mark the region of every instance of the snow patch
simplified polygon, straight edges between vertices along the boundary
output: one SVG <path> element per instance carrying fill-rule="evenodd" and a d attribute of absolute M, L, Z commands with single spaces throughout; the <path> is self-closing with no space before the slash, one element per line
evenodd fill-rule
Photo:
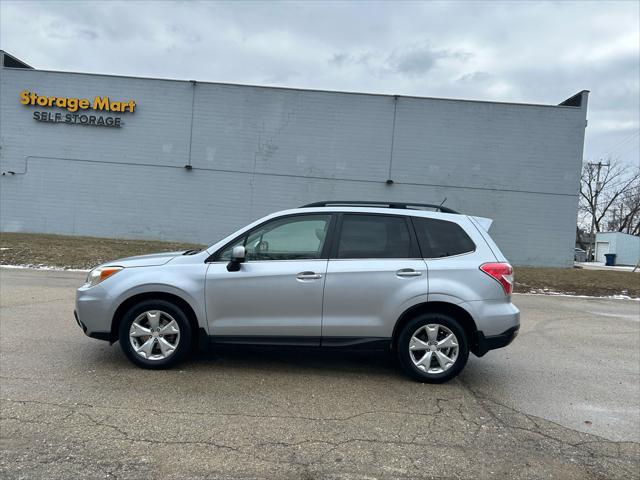
<path fill-rule="evenodd" d="M 40 270 L 57 271 L 80 272 L 89 272 L 89 269 L 78 269 L 61 267 L 51 266 L 40 264 L 36 265 L 32 264 L 14 265 L 11 265 L 1 264 L 0 268 L 9 269 L 29 269 Z"/>
<path fill-rule="evenodd" d="M 544 289 L 535 289 L 528 292 L 522 292 L 514 293 L 514 295 L 537 295 L 550 296 L 567 297 L 576 298 L 599 299 L 608 299 L 625 300 L 629 300 L 640 301 L 640 298 L 621 294 L 617 295 L 605 296 L 594 296 L 584 295 L 570 294 L 559 292 L 551 291 Z"/>

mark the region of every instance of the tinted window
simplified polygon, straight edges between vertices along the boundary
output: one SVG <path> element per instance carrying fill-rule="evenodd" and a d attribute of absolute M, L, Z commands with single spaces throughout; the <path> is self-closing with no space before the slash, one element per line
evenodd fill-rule
<path fill-rule="evenodd" d="M 467 253 L 475 250 L 475 245 L 463 229 L 457 223 L 442 220 L 426 218 L 422 218 L 412 217 L 422 254 L 426 258 L 437 258 Z"/>
<path fill-rule="evenodd" d="M 345 215 L 343 218 L 337 258 L 410 258 L 410 237 L 405 217 L 374 215 Z"/>
<path fill-rule="evenodd" d="M 306 216 L 290 217 L 271 221 L 259 227 L 227 247 L 220 255 L 219 260 L 229 260 L 234 246 L 245 245 L 247 260 L 280 260 L 311 259 L 320 258 L 330 220 L 330 215 L 304 215 Z"/>

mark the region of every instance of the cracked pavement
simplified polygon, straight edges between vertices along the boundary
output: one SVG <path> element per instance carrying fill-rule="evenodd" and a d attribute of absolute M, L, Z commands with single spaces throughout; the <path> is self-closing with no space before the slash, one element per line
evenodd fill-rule
<path fill-rule="evenodd" d="M 144 371 L 130 365 L 118 347 L 85 337 L 72 319 L 74 290 L 83 280 L 82 273 L 0 269 L 0 477 L 4 479 L 35 478 L 230 478 L 234 479 L 511 478 L 560 478 L 564 479 L 637 478 L 640 474 L 640 356 L 640 302 L 526 296 L 514 297 L 522 312 L 522 332 L 513 345 L 479 359 L 472 357 L 461 377 L 444 385 L 424 385 L 408 380 L 385 352 L 362 352 L 233 348 L 200 354 L 176 371 Z"/>

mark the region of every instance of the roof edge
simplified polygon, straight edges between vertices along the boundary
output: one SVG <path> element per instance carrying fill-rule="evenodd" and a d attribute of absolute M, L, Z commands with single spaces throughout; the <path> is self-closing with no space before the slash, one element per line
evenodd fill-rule
<path fill-rule="evenodd" d="M 34 70 L 36 69 L 25 62 L 10 54 L 4 50 L 0 49 L 0 55 L 2 58 L 2 62 L 0 62 L 0 66 L 4 68 L 29 69 Z M 6 65 L 6 58 L 10 58 L 10 63 L 13 63 L 15 65 Z"/>
<path fill-rule="evenodd" d="M 586 96 L 591 92 L 588 90 L 581 90 L 581 91 L 570 97 L 559 104 L 559 106 L 564 106 L 581 107 L 583 106 L 583 102 L 586 98 Z"/>
<path fill-rule="evenodd" d="M 183 83 L 210 85 L 257 88 L 265 89 L 323 93 L 329 93 L 349 95 L 357 95 L 428 100 L 478 103 L 535 107 L 560 108 L 581 108 L 582 100 L 580 105 L 569 104 L 565 102 L 589 92 L 587 89 L 580 92 L 559 104 L 548 104 L 517 102 L 455 98 L 408 95 L 351 91 L 321 89 L 294 87 L 272 86 L 252 84 L 222 82 L 202 81 L 154 77 L 81 72 L 54 70 L 38 69 L 28 66 L 29 71 L 48 73 L 74 75 L 84 75 L 89 76 L 163 81 Z M 21 70 L 21 68 L 6 67 L 4 68 Z"/>

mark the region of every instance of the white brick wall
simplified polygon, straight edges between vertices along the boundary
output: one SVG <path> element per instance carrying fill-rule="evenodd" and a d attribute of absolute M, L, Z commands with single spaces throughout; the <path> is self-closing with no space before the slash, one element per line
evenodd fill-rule
<path fill-rule="evenodd" d="M 170 239 L 210 243 L 265 213 L 323 199 L 401 200 L 438 203 L 446 196 L 448 207 L 495 219 L 491 233 L 504 252 L 515 264 L 568 266 L 572 263 L 586 107 L 555 107 L 399 97 L 383 96 L 307 91 L 185 82 L 8 69 L 0 69 L 0 170 L 27 173 L 0 177 L 0 230 L 104 236 Z M 137 100 L 137 112 L 121 115 L 125 124 L 119 129 L 39 123 L 32 119 L 33 108 L 19 104 L 18 93 L 25 88 L 46 95 L 85 97 L 104 95 Z M 182 168 L 189 160 L 192 95 L 195 89 L 191 151 L 192 172 Z M 391 157 L 393 186 L 386 186 Z"/>

